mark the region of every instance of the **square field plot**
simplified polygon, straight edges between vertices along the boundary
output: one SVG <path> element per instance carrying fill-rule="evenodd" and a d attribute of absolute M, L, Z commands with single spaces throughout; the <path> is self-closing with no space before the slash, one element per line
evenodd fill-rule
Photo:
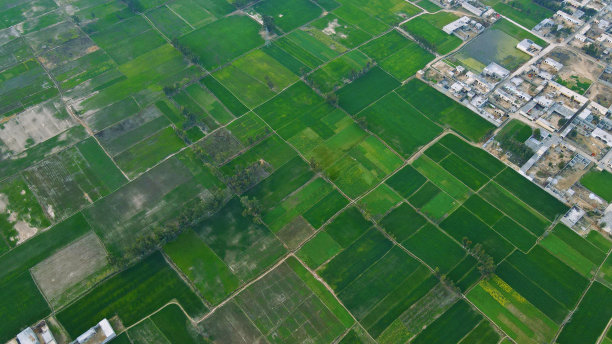
<path fill-rule="evenodd" d="M 101 242 L 93 232 L 90 232 L 32 268 L 32 273 L 39 287 L 49 301 L 54 305 L 62 295 L 71 288 L 95 274 L 101 272 L 107 265 L 107 254 Z"/>
<path fill-rule="evenodd" d="M 456 36 L 445 33 L 441 28 L 459 18 L 454 14 L 446 12 L 440 12 L 435 14 L 425 14 L 415 18 L 404 24 L 402 26 L 408 33 L 418 41 L 423 42 L 428 45 L 434 50 L 443 55 L 448 53 L 461 45 L 462 40 Z"/>
<path fill-rule="evenodd" d="M 331 342 L 342 334 L 350 324 L 344 325 L 337 317 L 344 318 L 345 311 L 333 297 L 297 260 L 291 258 L 284 262 L 236 296 L 235 300 L 217 310 L 199 325 L 209 339 L 221 338 L 233 343 L 254 343 L 264 339 L 271 343 L 302 342 L 306 341 L 319 342 Z"/>
<path fill-rule="evenodd" d="M 179 43 L 197 55 L 205 68 L 211 70 L 216 68 L 224 64 L 246 52 L 264 43 L 263 39 L 259 35 L 260 26 L 258 23 L 246 16 L 234 15 L 216 21 L 179 38 Z M 239 31 L 240 35 L 235 34 Z"/>
<path fill-rule="evenodd" d="M 374 67 L 366 73 L 348 85 L 340 89 L 337 93 L 339 105 L 352 115 L 356 114 L 384 95 L 400 85 L 395 79 L 378 67 Z"/>
<path fill-rule="evenodd" d="M 219 71 L 213 74 L 214 77 L 237 97 L 246 105 L 252 108 L 268 100 L 294 82 L 298 80 L 298 77 L 276 60 L 261 50 L 256 50 L 246 55 L 241 57 Z"/>
<path fill-rule="evenodd" d="M 284 32 L 288 32 L 316 18 L 322 13 L 322 9 L 314 3 L 308 0 L 295 0 L 291 1 L 279 0 L 264 0 L 259 2 L 254 6 L 253 10 L 264 16 L 269 16 L 274 18 L 274 25 L 281 29 Z"/>

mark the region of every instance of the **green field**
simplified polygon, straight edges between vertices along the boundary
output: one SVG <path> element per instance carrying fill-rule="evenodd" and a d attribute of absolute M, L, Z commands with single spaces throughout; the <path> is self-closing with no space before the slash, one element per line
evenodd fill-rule
<path fill-rule="evenodd" d="M 402 25 L 402 28 L 406 30 L 415 40 L 426 44 L 438 53 L 442 55 L 447 54 L 463 43 L 461 39 L 453 35 L 449 35 L 442 30 L 442 27 L 460 18 L 453 14 L 448 12 L 440 12 L 435 14 L 424 14 Z"/>
<path fill-rule="evenodd" d="M 202 315 L 206 310 L 204 304 L 167 263 L 161 254 L 155 254 L 136 265 L 108 279 L 99 285 L 90 292 L 57 314 L 58 319 L 71 336 L 76 336 L 97 323 L 100 319 L 118 314 L 124 325 L 129 326 L 140 320 L 143 314 L 149 314 L 171 300 L 176 299 L 191 316 Z"/>
<path fill-rule="evenodd" d="M 480 141 L 492 130 L 493 125 L 481 117 L 429 86 L 423 82 L 416 79 L 412 79 L 396 91 L 399 95 L 433 121 L 452 128 L 473 141 Z"/>
<path fill-rule="evenodd" d="M 609 172 L 605 171 L 600 171 L 592 170 L 585 174 L 580 181 L 581 184 L 601 197 L 608 202 L 612 201 L 612 189 L 610 186 L 612 183 L 612 176 Z"/>
<path fill-rule="evenodd" d="M 524 38 L 546 47 L 548 42 L 524 29 L 553 14 L 562 4 L 548 1 L 486 0 L 484 4 L 503 15 L 490 25 L 475 17 L 486 29 L 464 40 L 441 29 L 467 12 L 428 0 L 61 0 L 0 0 L 0 342 L 10 342 L 21 330 L 45 320 L 59 343 L 70 342 L 106 317 L 118 335 L 113 344 L 227 343 L 381 343 L 592 343 L 602 336 L 610 318 L 608 302 L 612 280 L 611 240 L 596 227 L 577 232 L 557 222 L 572 206 L 516 172 L 482 146 L 491 139 L 516 147 L 516 159 L 534 130 L 513 120 L 499 127 L 438 90 L 430 64 L 439 59 L 477 71 L 492 61 L 514 71 L 529 58 L 515 47 Z M 609 174 L 590 167 L 578 183 L 607 202 L 612 200 Z M 595 211 L 585 207 L 587 224 L 599 220 L 604 203 Z M 600 342 L 610 344 L 612 331 Z"/>

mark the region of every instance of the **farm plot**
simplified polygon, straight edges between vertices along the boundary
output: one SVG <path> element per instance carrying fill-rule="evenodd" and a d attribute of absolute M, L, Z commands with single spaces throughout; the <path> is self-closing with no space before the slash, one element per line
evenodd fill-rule
<path fill-rule="evenodd" d="M 29 47 L 23 38 L 17 36 L 17 33 L 9 33 L 4 35 L 0 41 L 0 70 L 4 70 L 27 59 L 32 57 L 32 53 Z"/>
<path fill-rule="evenodd" d="M 451 59 L 456 59 L 462 64 L 479 73 L 488 65 L 493 62 L 498 64 L 511 71 L 513 71 L 530 59 L 529 55 L 515 48 L 524 35 L 512 35 L 512 30 L 504 30 L 507 25 L 515 25 L 509 22 L 505 25 L 501 23 L 506 20 L 502 19 L 495 23 L 490 28 L 463 47 L 457 53 L 453 55 Z M 532 40 L 538 40 L 535 36 L 530 35 Z"/>
<path fill-rule="evenodd" d="M 480 141 L 495 127 L 484 119 L 471 111 L 418 79 L 412 79 L 396 91 L 399 95 L 433 121 L 451 127 L 472 141 Z"/>
<path fill-rule="evenodd" d="M 376 229 L 372 229 L 318 270 L 319 274 L 327 281 L 347 307 L 363 325 L 366 330 L 375 338 L 385 331 L 395 320 L 417 300 L 427 293 L 436 283 L 430 272 L 399 247 L 394 247 Z M 401 269 L 391 269 L 400 265 Z"/>
<path fill-rule="evenodd" d="M 246 105 L 252 108 L 266 101 L 283 90 L 298 79 L 298 77 L 277 61 L 261 50 L 256 50 L 234 61 L 229 65 L 213 74 L 216 79 L 234 94 Z"/>
<path fill-rule="evenodd" d="M 168 8 L 170 9 L 193 28 L 198 28 L 215 21 L 219 17 L 225 16 L 236 9 L 224 0 L 206 1 L 182 0 L 177 0 L 167 4 Z"/>
<path fill-rule="evenodd" d="M 453 175 L 442 168 L 426 156 L 422 156 L 413 162 L 412 166 L 430 181 L 439 188 L 443 190 L 455 199 L 459 201 L 463 201 L 469 197 L 470 192 L 469 188 Z"/>
<path fill-rule="evenodd" d="M 282 0 L 265 0 L 256 4 L 252 9 L 263 16 L 269 16 L 274 18 L 274 25 L 284 32 L 288 32 L 307 23 L 321 15 L 322 9 L 313 2 L 306 0 L 298 0 L 289 2 Z"/>
<path fill-rule="evenodd" d="M 0 130 L 0 155 L 5 158 L 12 157 L 18 157 L 21 153 L 54 137 L 77 125 L 75 122 L 56 99 L 53 99 L 43 103 L 29 108 L 4 122 Z"/>
<path fill-rule="evenodd" d="M 260 26 L 258 23 L 246 16 L 234 15 L 223 18 L 185 35 L 178 39 L 178 43 L 199 57 L 199 60 L 207 70 L 211 70 L 220 66 L 252 49 L 265 43 L 259 34 Z M 236 32 L 240 32 L 240 35 L 235 35 Z"/>
<path fill-rule="evenodd" d="M 604 170 L 602 171 L 597 171 L 592 169 L 580 179 L 580 183 L 588 189 L 592 191 L 599 196 L 608 202 L 612 202 L 612 187 L 609 185 L 612 185 L 612 174 Z"/>
<path fill-rule="evenodd" d="M 169 344 L 171 343 L 163 334 L 159 328 L 155 324 L 151 319 L 147 318 L 133 327 L 128 330 L 128 336 L 133 343 L 138 344 L 152 343 L 153 344 Z"/>
<path fill-rule="evenodd" d="M 415 18 L 402 25 L 402 28 L 408 32 L 417 42 L 421 42 L 435 51 L 442 55 L 449 53 L 462 44 L 462 40 L 456 36 L 445 33 L 441 28 L 459 18 L 454 14 L 447 12 L 439 12 L 434 14 L 425 14 Z"/>
<path fill-rule="evenodd" d="M 79 57 L 73 60 L 69 61 L 50 69 L 50 72 L 58 83 L 60 88 L 66 91 L 74 88 L 91 79 L 99 76 L 107 72 L 115 71 L 116 64 L 104 50 L 92 47 L 87 50 L 92 52 Z"/>
<path fill-rule="evenodd" d="M 440 273 L 445 274 L 458 264 L 466 255 L 466 251 L 456 242 L 433 225 L 428 224 L 400 244 L 405 247 L 412 253 L 423 260 L 433 269 L 438 269 Z"/>
<path fill-rule="evenodd" d="M 310 23 L 308 25 L 320 31 L 324 34 L 332 38 L 332 39 L 340 44 L 349 48 L 354 48 L 369 39 L 371 35 L 360 28 L 345 21 L 334 14 L 329 13 L 321 18 Z"/>
<path fill-rule="evenodd" d="M 467 302 L 460 300 L 451 307 L 443 314 L 420 333 L 411 343 L 430 343 L 433 341 L 440 343 L 455 343 L 459 341 L 478 325 L 483 318 L 481 314 L 473 310 Z"/>
<path fill-rule="evenodd" d="M 362 141 L 350 149 L 346 154 L 325 170 L 330 179 L 342 190 L 350 197 L 355 197 L 370 189 L 388 175 L 401 166 L 402 162 L 400 158 L 386 147 L 381 141 L 372 136 L 368 136 Z"/>
<path fill-rule="evenodd" d="M 16 176 L 0 182 L 0 224 L 2 224 L 0 234 L 3 240 L 0 240 L 0 253 L 13 246 L 28 239 L 28 234 L 34 234 L 50 225 L 50 222 L 35 196 L 24 180 L 21 176 Z"/>
<path fill-rule="evenodd" d="M 205 299 L 211 304 L 217 304 L 241 285 L 239 279 L 231 272 L 229 268 L 204 242 L 199 236 L 192 231 L 187 231 L 179 236 L 176 240 L 164 246 L 164 251 L 197 288 Z"/>
<path fill-rule="evenodd" d="M 490 178 L 492 178 L 500 172 L 507 166 L 484 150 L 472 146 L 456 136 L 449 134 L 442 137 L 436 145 L 443 145 L 446 149 L 451 151 L 479 170 Z"/>
<path fill-rule="evenodd" d="M 422 11 L 419 8 L 407 2 L 399 0 L 377 0 L 373 1 L 361 0 L 353 1 L 341 0 L 337 2 L 345 5 L 349 4 L 360 9 L 364 12 L 381 21 L 389 25 L 396 25 L 401 21 L 417 14 Z"/>
<path fill-rule="evenodd" d="M 0 262 L 5 267 L 0 272 L 0 283 L 5 283 L 25 272 L 53 254 L 68 243 L 75 240 L 91 229 L 82 215 L 79 213 L 71 217 L 43 232 L 11 250 L 0 257 Z"/>
<path fill-rule="evenodd" d="M 194 230 L 209 248 L 229 267 L 233 274 L 243 281 L 249 280 L 270 266 L 285 253 L 285 249 L 278 239 L 265 227 L 253 221 L 252 217 L 243 215 L 243 207 L 237 198 L 233 198 L 217 213 L 211 217 L 193 226 Z"/>
<path fill-rule="evenodd" d="M 494 8 L 498 12 L 504 15 L 522 25 L 532 30 L 532 28 L 544 19 L 552 17 L 554 11 L 541 6 L 534 2 L 524 0 L 512 1 L 490 0 L 484 2 L 485 4 Z"/>
<path fill-rule="evenodd" d="M 303 245 L 297 255 L 301 259 L 312 269 L 317 268 L 341 251 L 349 246 L 369 229 L 373 224 L 365 219 L 358 209 L 354 207 L 350 207 L 340 214 L 320 232 L 312 239 Z"/>
<path fill-rule="evenodd" d="M 383 33 L 388 29 L 388 25 L 373 17 L 368 13 L 364 11 L 357 6 L 353 5 L 349 2 L 344 2 L 342 5 L 338 4 L 339 7 L 335 8 L 332 13 L 352 25 L 360 28 L 369 34 L 375 36 Z"/>
<path fill-rule="evenodd" d="M 357 50 L 353 50 L 331 61 L 311 74 L 307 76 L 308 83 L 314 88 L 325 94 L 336 90 L 345 84 L 350 82 L 366 71 L 370 66 L 371 60 L 364 54 Z"/>
<path fill-rule="evenodd" d="M 358 204 L 368 216 L 368 217 L 375 221 L 379 220 L 390 210 L 396 205 L 400 203 L 402 199 L 398 194 L 385 184 L 381 184 L 361 199 L 359 200 Z"/>
<path fill-rule="evenodd" d="M 535 235 L 538 236 L 542 235 L 550 224 L 550 222 L 530 208 L 496 183 L 491 182 L 479 191 L 479 195 L 486 200 L 509 216 L 514 220 L 522 225 Z"/>
<path fill-rule="evenodd" d="M 428 52 L 412 41 L 406 38 L 398 32 L 394 30 L 358 48 L 372 58 L 386 71 L 398 80 L 404 80 L 413 75 L 435 57 L 434 55 Z"/>
<path fill-rule="evenodd" d="M 287 236 L 292 237 L 295 235 L 290 235 L 291 232 L 287 226 L 309 210 L 316 206 L 326 198 L 330 194 L 338 195 L 342 197 L 331 185 L 319 177 L 303 185 L 296 191 L 283 200 L 268 211 L 264 213 L 263 220 L 267 223 L 271 230 L 281 236 Z M 326 222 L 327 219 L 341 209 L 337 206 L 324 211 L 318 212 L 322 215 L 328 215 L 323 217 L 313 218 L 315 224 Z M 346 202 L 337 203 L 337 205 L 347 204 Z M 336 196 L 330 196 L 335 198 Z"/>
<path fill-rule="evenodd" d="M 337 43 L 330 37 L 315 28 L 308 30 L 298 29 L 276 40 L 274 44 L 288 53 L 303 63 L 303 64 L 312 69 L 336 57 L 341 53 L 345 52 L 347 48 Z"/>
<path fill-rule="evenodd" d="M 366 73 L 348 85 L 340 89 L 337 93 L 339 105 L 352 115 L 356 114 L 378 99 L 398 86 L 400 84 L 388 74 L 378 67 L 374 67 Z"/>
<path fill-rule="evenodd" d="M 190 80 L 196 79 L 202 74 L 202 70 L 197 66 L 189 66 L 181 53 L 169 44 L 164 44 L 118 66 L 116 70 L 105 73 L 74 89 L 66 95 L 71 99 L 71 106 L 77 111 L 86 115 L 131 96 L 139 103 L 148 104 L 158 99 L 162 94 L 162 90 L 164 86 L 184 83 Z"/>
<path fill-rule="evenodd" d="M 590 278 L 606 257 L 606 252 L 602 251 L 574 232 L 574 231 L 562 224 L 558 224 L 554 228 L 552 232 L 541 241 L 540 245 L 553 254 L 566 264 L 584 276 Z"/>
<path fill-rule="evenodd" d="M 526 255 L 519 252 L 514 252 L 506 261 L 522 274 L 526 278 L 530 280 L 533 284 L 549 293 L 551 297 L 568 309 L 570 309 L 575 306 L 582 292 L 586 287 L 588 281 L 578 273 L 569 267 L 544 249 L 539 246 L 537 246 Z M 500 275 L 504 280 L 531 302 L 540 308 L 536 302 L 532 300 L 516 286 L 513 279 L 508 279 L 505 275 Z M 548 312 L 544 309 L 540 309 L 545 313 Z M 554 321 L 559 319 L 551 317 Z"/>
<path fill-rule="evenodd" d="M 566 213 L 570 208 L 550 194 L 543 190 L 534 183 L 531 182 L 510 168 L 506 168 L 493 179 L 521 200 L 543 215 L 549 220 L 552 221 L 558 216 Z"/>
<path fill-rule="evenodd" d="M 297 260 L 291 259 L 281 264 L 245 290 L 236 297 L 236 302 L 258 329 L 270 342 L 277 343 L 309 341 L 318 342 L 330 342 L 342 334 L 346 326 L 336 317 L 335 312 L 345 312 L 341 305 L 321 286 Z M 309 323 L 308 327 L 303 326 Z M 307 328 L 312 328 L 309 332 Z"/>
<path fill-rule="evenodd" d="M 167 160 L 108 196 L 99 201 L 85 211 L 86 216 L 111 253 L 120 253 L 128 249 L 131 242 L 149 231 L 149 226 L 179 213 L 183 205 L 198 196 L 206 198 L 212 189 L 221 187 L 221 183 L 211 174 L 210 170 L 200 163 L 190 150 L 185 150 L 180 154 Z"/>
<path fill-rule="evenodd" d="M 31 324 L 46 316 L 50 313 L 49 307 L 37 287 L 30 274 L 26 272 L 7 282 L 0 283 L 0 316 L 3 320 L 0 326 L 0 341 L 7 341 L 12 338 L 23 328 L 24 324 Z"/>
<path fill-rule="evenodd" d="M 203 303 L 168 264 L 160 253 L 155 253 L 137 264 L 107 279 L 74 303 L 63 309 L 57 314 L 57 318 L 69 334 L 74 337 L 85 331 L 103 318 L 109 318 L 117 314 L 121 320 L 124 326 L 130 326 L 175 298 L 191 316 L 199 316 L 207 310 Z"/>
<path fill-rule="evenodd" d="M 147 18 L 152 21 L 156 28 L 160 30 L 165 36 L 172 40 L 177 38 L 191 31 L 193 26 L 177 15 L 178 14 L 169 8 L 168 5 L 164 5 L 146 13 Z"/>
<path fill-rule="evenodd" d="M 208 75 L 199 81 L 208 88 L 227 109 L 234 114 L 235 117 L 238 117 L 244 114 L 248 111 L 247 107 L 243 104 L 228 90 L 215 79 L 210 75 Z"/>
<path fill-rule="evenodd" d="M 474 288 L 468 294 L 468 299 L 472 302 L 501 328 L 517 342 L 524 343 L 535 343 L 550 342 L 554 336 L 559 327 L 543 313 L 530 303 L 509 285 L 496 275 L 488 279 L 483 280 Z"/>
<path fill-rule="evenodd" d="M 34 17 L 40 16 L 57 8 L 55 2 L 47 0 L 37 0 L 33 1 L 28 1 L 20 3 L 9 3 L 5 4 L 0 12 L 0 16 L 3 20 L 0 24 L 1 29 L 7 28 Z M 11 4 L 14 6 L 9 6 Z"/>
<path fill-rule="evenodd" d="M 379 221 L 379 225 L 392 237 L 397 241 L 401 243 L 410 237 L 428 222 L 427 220 L 417 212 L 407 203 L 402 203 L 388 214 L 381 220 Z"/>
<path fill-rule="evenodd" d="M 100 148 L 92 138 L 50 157 L 23 172 L 24 178 L 50 218 L 54 220 L 61 220 L 115 190 L 125 182 L 125 178 L 104 152 Z"/>
<path fill-rule="evenodd" d="M 415 193 L 408 199 L 411 205 L 420 210 L 433 220 L 437 222 L 443 218 L 460 204 L 460 203 L 447 193 L 443 191 L 434 184 L 430 182 L 427 182 Z"/>
<path fill-rule="evenodd" d="M 264 340 L 263 335 L 255 326 L 249 318 L 233 299 L 217 309 L 208 317 L 198 324 L 198 329 L 206 339 L 223 343 L 238 343 L 245 344 L 261 342 Z"/>
<path fill-rule="evenodd" d="M 51 305 L 56 306 L 63 302 L 68 301 L 91 285 L 85 280 L 92 280 L 93 276 L 96 275 L 95 279 L 99 280 L 106 276 L 111 271 L 107 266 L 108 261 L 106 252 L 100 241 L 94 233 L 90 232 L 49 257 L 32 268 L 32 274 L 42 292 Z"/>
<path fill-rule="evenodd" d="M 491 256 L 497 263 L 505 257 L 513 250 L 513 245 L 507 241 L 501 236 L 488 226 L 473 215 L 462 206 L 453 213 L 440 224 L 440 227 L 452 236 L 460 243 L 466 238 L 475 244 L 480 243 L 487 254 Z"/>
<path fill-rule="evenodd" d="M 424 184 L 428 180 L 413 167 L 409 165 L 407 165 L 390 177 L 385 183 L 391 187 L 401 195 L 405 198 L 408 198 Z"/>
<path fill-rule="evenodd" d="M 441 133 L 442 129 L 407 103 L 396 94 L 392 92 L 376 102 L 357 115 L 357 119 L 364 119 L 369 130 L 375 133 L 389 144 L 399 153 L 406 158 L 413 154 L 419 147 L 424 145 Z"/>
<path fill-rule="evenodd" d="M 106 27 L 102 30 L 91 35 L 92 39 L 112 57 L 115 62 L 120 65 L 125 63 L 154 49 L 166 43 L 162 36 L 150 25 L 144 17 L 138 16 L 135 16 Z"/>
<path fill-rule="evenodd" d="M 172 343 L 198 344 L 203 341 L 202 335 L 198 333 L 196 329 L 177 304 L 170 304 L 150 317 L 150 318 L 165 338 L 166 338 Z"/>
<path fill-rule="evenodd" d="M 584 343 L 596 343 L 610 321 L 612 305 L 612 291 L 599 283 L 594 282 L 589 289 L 572 317 L 572 321 L 565 326 L 557 339 L 557 343 L 573 343 L 577 341 Z"/>

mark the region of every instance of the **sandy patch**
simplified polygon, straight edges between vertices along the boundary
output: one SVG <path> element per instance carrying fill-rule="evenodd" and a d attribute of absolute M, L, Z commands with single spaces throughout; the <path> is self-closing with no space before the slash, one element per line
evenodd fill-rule
<path fill-rule="evenodd" d="M 24 151 L 28 148 L 57 135 L 65 131 L 76 124 L 68 114 L 62 115 L 53 102 L 48 102 L 28 109 L 4 123 L 0 130 L 0 140 L 8 149 L 12 154 L 17 154 Z"/>
<path fill-rule="evenodd" d="M 22 221 L 17 221 L 19 222 L 15 223 L 14 228 L 18 233 L 18 237 L 17 244 L 20 244 L 26 241 L 30 238 L 34 236 L 38 231 L 39 230 L 35 227 L 29 226 L 31 225 L 26 222 Z M 14 241 L 14 238 L 11 238 L 11 241 Z"/>
<path fill-rule="evenodd" d="M 336 33 L 335 29 L 341 26 L 338 22 L 338 21 L 339 20 L 335 19 L 328 23 L 327 27 L 322 30 L 323 33 L 330 36 L 333 35 L 337 34 Z"/>

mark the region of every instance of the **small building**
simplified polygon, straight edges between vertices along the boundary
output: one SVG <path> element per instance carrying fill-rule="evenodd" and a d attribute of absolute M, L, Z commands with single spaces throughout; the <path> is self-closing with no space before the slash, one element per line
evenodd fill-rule
<path fill-rule="evenodd" d="M 484 13 L 484 10 L 473 5 L 466 1 L 465 1 L 463 2 L 462 2 L 461 6 L 468 11 L 479 17 Z"/>
<path fill-rule="evenodd" d="M 107 319 L 104 319 L 95 326 L 91 328 L 81 335 L 74 341 L 70 344 L 104 344 L 110 342 L 116 335 L 110 323 Z"/>
<path fill-rule="evenodd" d="M 483 74 L 501 79 L 506 78 L 510 73 L 508 70 L 494 62 L 491 62 L 490 64 L 483 69 Z"/>
<path fill-rule="evenodd" d="M 470 21 L 469 17 L 465 16 L 462 17 L 446 25 L 441 29 L 448 34 L 452 34 L 457 30 L 467 25 Z"/>
<path fill-rule="evenodd" d="M 612 147 L 612 135 L 606 131 L 601 129 L 602 128 L 596 128 L 591 132 L 591 136 L 599 139 L 603 141 L 607 146 Z"/>
<path fill-rule="evenodd" d="M 584 24 L 584 21 L 583 21 L 578 18 L 574 17 L 574 16 L 560 10 L 558 10 L 555 14 L 555 16 L 561 17 L 563 19 L 575 25 L 580 25 Z"/>
<path fill-rule="evenodd" d="M 533 40 L 527 39 L 523 40 L 517 44 L 516 48 L 530 55 L 531 56 L 533 56 L 539 53 L 542 49 L 542 47 L 532 41 Z"/>
<path fill-rule="evenodd" d="M 40 343 L 34 331 L 29 327 L 28 327 L 17 335 L 16 339 L 19 344 L 40 344 Z"/>
<path fill-rule="evenodd" d="M 562 69 L 564 65 L 561 63 L 549 57 L 545 59 L 544 59 L 543 63 L 551 67 L 557 71 L 557 72 L 561 70 Z"/>
<path fill-rule="evenodd" d="M 586 213 L 584 210 L 576 206 L 574 206 L 562 217 L 561 222 L 571 228 L 575 226 Z"/>
<path fill-rule="evenodd" d="M 604 30 L 605 30 L 610 26 L 610 22 L 606 20 L 602 19 L 600 21 L 599 19 L 598 25 L 599 29 Z"/>
<path fill-rule="evenodd" d="M 554 25 L 554 21 L 553 20 L 549 18 L 545 18 L 533 28 L 534 31 L 538 31 L 546 27 L 551 27 Z"/>

